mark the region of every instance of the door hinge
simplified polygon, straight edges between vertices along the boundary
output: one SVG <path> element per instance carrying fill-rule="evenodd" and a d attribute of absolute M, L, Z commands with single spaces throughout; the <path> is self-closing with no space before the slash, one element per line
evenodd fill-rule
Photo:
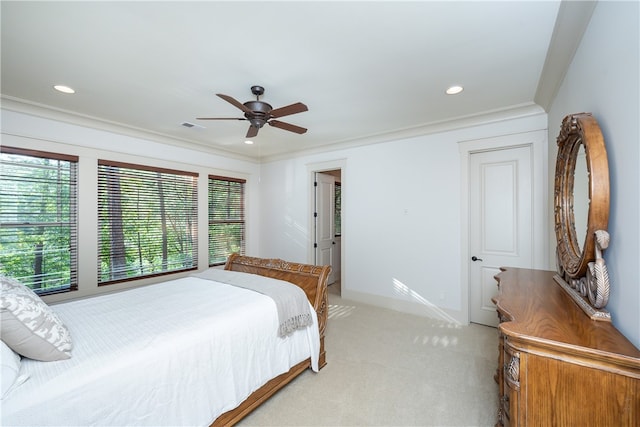
<path fill-rule="evenodd" d="M 317 243 L 314 243 L 314 248 L 317 248 L 318 247 Z"/>
<path fill-rule="evenodd" d="M 314 187 L 317 187 L 318 186 L 318 182 L 316 181 L 314 181 Z"/>
<path fill-rule="evenodd" d="M 317 218 L 318 214 L 317 212 L 314 212 L 314 218 Z"/>

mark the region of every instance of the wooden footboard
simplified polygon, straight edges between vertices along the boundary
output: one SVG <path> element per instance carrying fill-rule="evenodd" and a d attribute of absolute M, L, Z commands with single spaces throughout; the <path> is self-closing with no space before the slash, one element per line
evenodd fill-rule
<path fill-rule="evenodd" d="M 233 253 L 226 262 L 225 269 L 235 271 L 251 273 L 287 281 L 295 284 L 303 289 L 317 314 L 320 338 L 320 347 L 319 368 L 326 366 L 326 354 L 324 346 L 324 338 L 328 315 L 327 279 L 330 272 L 330 266 L 318 266 L 287 262 L 280 259 L 269 259 L 241 256 Z M 212 426 L 230 426 L 235 424 L 293 379 L 310 367 L 310 358 L 291 368 L 289 371 L 274 378 L 252 394 L 236 408 L 223 414 L 214 421 Z"/>

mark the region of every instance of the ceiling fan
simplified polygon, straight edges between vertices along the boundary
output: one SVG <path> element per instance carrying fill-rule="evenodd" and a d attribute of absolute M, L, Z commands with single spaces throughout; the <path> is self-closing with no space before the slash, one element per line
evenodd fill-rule
<path fill-rule="evenodd" d="M 217 94 L 217 96 L 230 103 L 244 112 L 244 117 L 238 118 L 215 118 L 207 117 L 197 118 L 197 120 L 247 120 L 251 123 L 245 138 L 251 138 L 256 136 L 259 130 L 266 123 L 272 126 L 288 131 L 300 134 L 304 134 L 308 129 L 273 119 L 308 111 L 307 105 L 299 102 L 284 107 L 273 109 L 271 105 L 258 99 L 264 92 L 264 88 L 260 86 L 252 86 L 251 91 L 256 97 L 256 101 L 249 101 L 242 103 L 230 96 L 222 94 Z"/>

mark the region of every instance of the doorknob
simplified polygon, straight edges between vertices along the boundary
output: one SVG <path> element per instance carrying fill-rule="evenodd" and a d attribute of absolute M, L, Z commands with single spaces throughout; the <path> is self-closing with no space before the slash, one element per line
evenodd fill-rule
<path fill-rule="evenodd" d="M 483 260 L 475 256 L 473 256 L 472 255 L 471 260 L 475 262 L 476 261 L 483 261 Z"/>

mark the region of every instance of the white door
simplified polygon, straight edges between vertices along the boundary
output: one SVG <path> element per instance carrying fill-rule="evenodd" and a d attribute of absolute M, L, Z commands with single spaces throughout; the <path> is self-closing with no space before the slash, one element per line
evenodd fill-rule
<path fill-rule="evenodd" d="M 328 278 L 327 284 L 331 284 L 335 282 L 336 276 L 333 266 L 334 253 L 335 247 L 334 213 L 335 207 L 335 179 L 332 175 L 321 173 L 316 173 L 316 206 L 315 215 L 316 219 L 315 260 L 315 265 L 332 265 L 332 270 Z"/>
<path fill-rule="evenodd" d="M 469 256 L 470 318 L 471 322 L 497 327 L 498 322 L 496 308 L 491 299 L 498 291 L 494 276 L 499 273 L 502 266 L 532 268 L 533 252 L 532 238 L 533 226 L 533 185 L 532 154 L 530 145 L 473 153 L 469 157 Z"/>

